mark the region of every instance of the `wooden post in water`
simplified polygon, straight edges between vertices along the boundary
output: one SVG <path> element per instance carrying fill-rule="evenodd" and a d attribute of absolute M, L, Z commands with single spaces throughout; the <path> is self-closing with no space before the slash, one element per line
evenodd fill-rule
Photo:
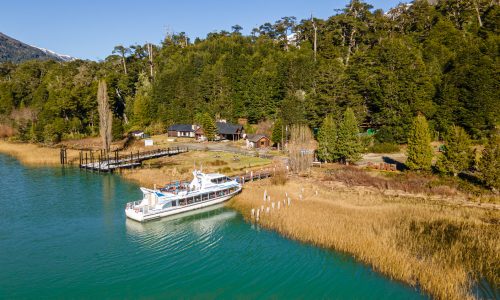
<path fill-rule="evenodd" d="M 66 150 L 64 147 L 60 149 L 60 161 L 61 165 L 65 165 L 66 163 Z"/>

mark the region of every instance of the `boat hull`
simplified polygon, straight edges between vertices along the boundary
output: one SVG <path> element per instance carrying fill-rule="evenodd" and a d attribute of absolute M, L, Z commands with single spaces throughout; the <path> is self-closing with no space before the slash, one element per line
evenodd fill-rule
<path fill-rule="evenodd" d="M 183 213 L 196 210 L 210 206 L 222 203 L 229 200 L 234 196 L 241 192 L 241 188 L 231 194 L 226 195 L 222 197 L 197 203 L 171 208 L 164 210 L 155 211 L 151 210 L 149 214 L 145 214 L 136 211 L 132 208 L 127 208 L 125 211 L 127 217 L 133 220 L 140 222 L 144 222 Z"/>

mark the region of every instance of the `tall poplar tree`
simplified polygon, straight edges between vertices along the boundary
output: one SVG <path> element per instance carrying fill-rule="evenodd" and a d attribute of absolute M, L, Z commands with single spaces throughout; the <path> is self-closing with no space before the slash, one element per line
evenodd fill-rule
<path fill-rule="evenodd" d="M 433 151 L 431 145 L 431 136 L 427 120 L 424 115 L 418 115 L 414 120 L 410 131 L 408 135 L 408 141 L 407 160 L 406 164 L 409 169 L 414 170 L 430 170 L 432 165 Z"/>
<path fill-rule="evenodd" d="M 103 148 L 104 150 L 109 151 L 112 140 L 112 113 L 109 106 L 109 99 L 107 91 L 107 86 L 104 80 L 99 81 L 97 97 L 99 117 L 99 121 L 100 135 L 102 140 Z"/>

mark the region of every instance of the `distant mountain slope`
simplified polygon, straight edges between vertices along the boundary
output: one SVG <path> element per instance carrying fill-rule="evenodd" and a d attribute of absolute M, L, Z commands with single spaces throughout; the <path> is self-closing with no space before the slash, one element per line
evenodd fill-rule
<path fill-rule="evenodd" d="M 66 55 L 61 55 L 49 50 L 41 48 L 34 47 L 19 41 L 4 34 L 0 32 L 0 63 L 8 61 L 16 63 L 27 60 L 33 59 L 37 59 L 44 60 L 51 59 L 59 61 L 68 61 L 76 59 Z"/>

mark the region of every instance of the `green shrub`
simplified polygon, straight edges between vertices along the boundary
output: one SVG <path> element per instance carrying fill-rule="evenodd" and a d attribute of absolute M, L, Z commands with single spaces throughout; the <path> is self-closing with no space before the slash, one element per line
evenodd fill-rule
<path fill-rule="evenodd" d="M 398 145 L 394 143 L 385 142 L 381 143 L 377 143 L 373 145 L 373 146 L 369 148 L 369 152 L 374 153 L 396 153 L 400 151 L 399 145 Z"/>

